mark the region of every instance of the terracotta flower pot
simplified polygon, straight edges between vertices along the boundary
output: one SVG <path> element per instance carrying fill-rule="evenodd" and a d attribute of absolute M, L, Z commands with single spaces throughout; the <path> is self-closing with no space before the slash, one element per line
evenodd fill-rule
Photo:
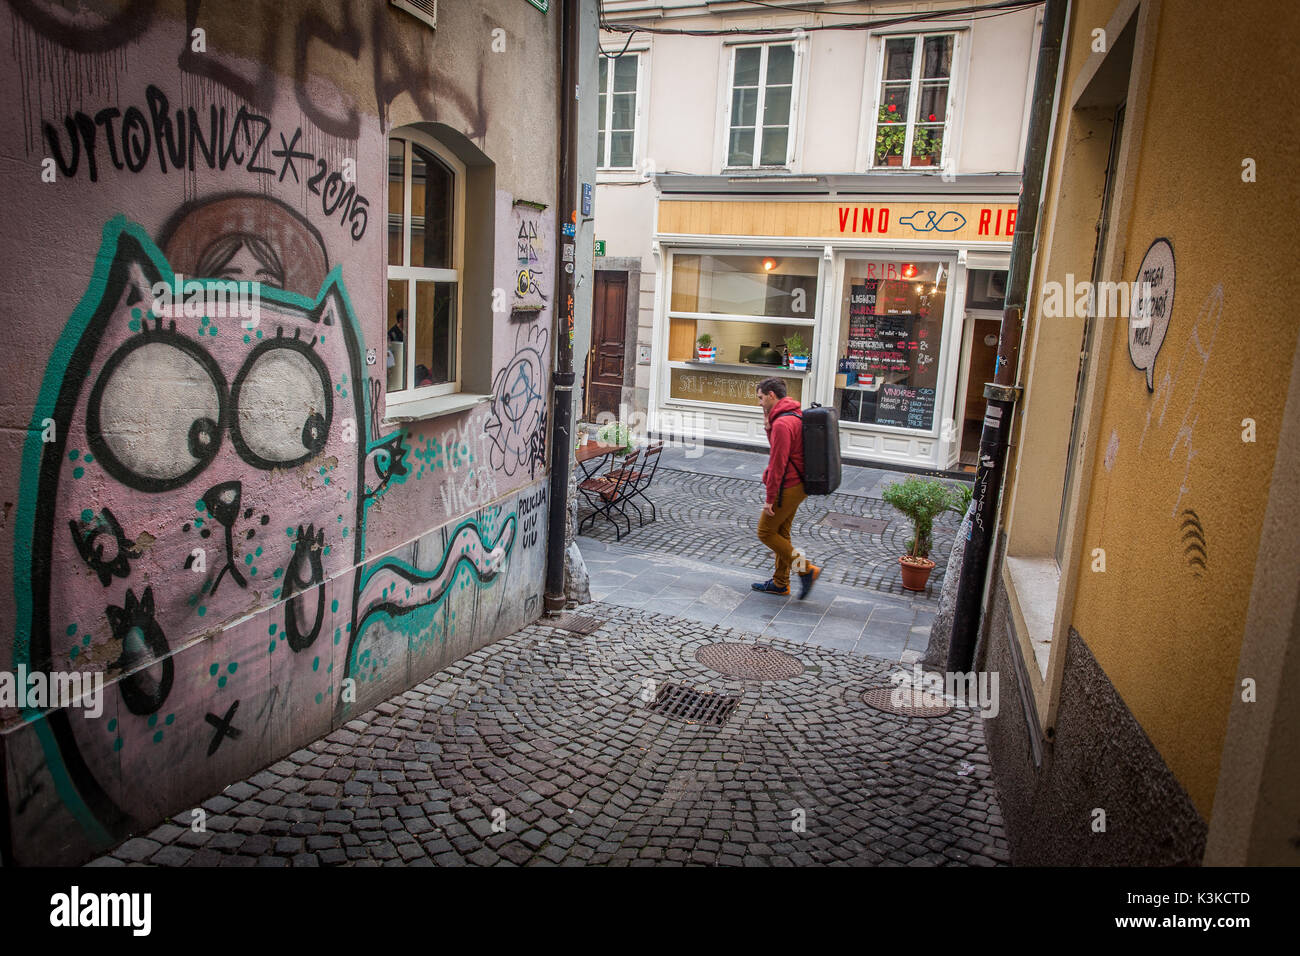
<path fill-rule="evenodd" d="M 890 155 L 886 157 L 886 165 L 891 166 L 902 166 L 902 155 Z"/>
<path fill-rule="evenodd" d="M 933 165 L 933 157 L 929 156 L 914 156 L 911 161 L 911 165 L 914 167 L 919 166 L 929 166 Z"/>
<path fill-rule="evenodd" d="M 927 558 L 913 558 L 910 555 L 899 557 L 903 589 L 920 592 L 925 590 L 928 579 L 937 563 Z M 922 562 L 917 564 L 909 563 L 913 561 Z"/>

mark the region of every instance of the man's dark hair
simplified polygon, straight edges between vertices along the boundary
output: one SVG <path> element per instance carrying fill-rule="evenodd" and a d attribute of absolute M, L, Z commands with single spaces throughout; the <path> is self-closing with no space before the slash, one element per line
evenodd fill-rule
<path fill-rule="evenodd" d="M 787 395 L 787 386 L 783 379 L 775 377 L 769 377 L 759 382 L 757 387 L 758 391 L 765 393 L 774 394 L 779 399 L 784 399 Z"/>

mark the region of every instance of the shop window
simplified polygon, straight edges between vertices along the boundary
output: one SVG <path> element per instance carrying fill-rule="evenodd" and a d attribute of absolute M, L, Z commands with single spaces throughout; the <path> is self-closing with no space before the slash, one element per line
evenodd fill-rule
<path fill-rule="evenodd" d="M 799 51 L 793 43 L 735 47 L 732 51 L 731 79 L 728 103 L 728 120 L 727 167 L 778 167 L 787 165 L 792 159 Z"/>
<path fill-rule="evenodd" d="M 955 34 L 925 35 L 884 38 L 876 119 L 874 165 L 908 168 L 940 166 L 944 160 L 950 124 L 952 69 L 956 39 Z"/>
<path fill-rule="evenodd" d="M 946 263 L 933 261 L 849 259 L 845 261 L 834 398 L 843 425 L 859 424 L 929 431 L 933 430 L 949 267 Z"/>
<path fill-rule="evenodd" d="M 670 399 L 754 406 L 756 382 L 774 373 L 786 379 L 791 397 L 800 398 L 812 364 L 805 370 L 782 366 L 787 341 L 802 346 L 803 353 L 813 356 L 818 294 L 819 261 L 816 257 L 787 255 L 754 256 L 674 253 L 671 261 L 669 297 L 669 395 Z M 709 363 L 698 360 L 698 338 L 709 335 L 715 358 Z"/>
<path fill-rule="evenodd" d="M 461 390 L 461 290 L 464 166 L 434 139 L 413 131 L 397 133 L 389 140 L 387 310 L 387 386 L 390 399 L 404 400 L 449 394 Z"/>
<path fill-rule="evenodd" d="M 602 169 L 628 169 L 634 166 L 636 123 L 638 111 L 639 55 L 634 53 L 626 53 L 617 57 L 600 56 L 599 61 L 598 115 L 598 149 L 597 166 Z"/>

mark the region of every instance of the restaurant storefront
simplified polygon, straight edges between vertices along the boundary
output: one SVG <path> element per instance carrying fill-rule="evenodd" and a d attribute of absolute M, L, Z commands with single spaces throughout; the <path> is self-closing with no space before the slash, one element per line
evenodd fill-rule
<path fill-rule="evenodd" d="M 876 201 L 813 200 L 761 201 L 663 199 L 658 212 L 659 279 L 654 323 L 649 425 L 653 431 L 749 445 L 766 445 L 764 422 L 754 393 L 757 381 L 774 374 L 786 380 L 790 394 L 806 406 L 816 403 L 837 408 L 841 423 L 841 452 L 846 458 L 932 469 L 952 469 L 971 459 L 972 421 L 983 418 L 982 383 L 989 354 L 990 320 L 998 317 L 1016 214 L 1015 198 L 901 201 L 892 196 Z M 701 336 L 712 351 L 712 362 L 699 358 Z M 785 353 L 807 355 L 806 369 L 798 358 L 787 363 Z"/>

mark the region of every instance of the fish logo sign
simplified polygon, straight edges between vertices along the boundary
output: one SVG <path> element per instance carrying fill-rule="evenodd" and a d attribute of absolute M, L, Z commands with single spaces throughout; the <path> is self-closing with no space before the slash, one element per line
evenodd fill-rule
<path fill-rule="evenodd" d="M 898 220 L 900 224 L 909 226 L 918 232 L 956 232 L 968 224 L 965 216 L 953 210 L 948 210 L 937 214 L 935 210 L 923 209 L 915 212 L 909 216 Z"/>

